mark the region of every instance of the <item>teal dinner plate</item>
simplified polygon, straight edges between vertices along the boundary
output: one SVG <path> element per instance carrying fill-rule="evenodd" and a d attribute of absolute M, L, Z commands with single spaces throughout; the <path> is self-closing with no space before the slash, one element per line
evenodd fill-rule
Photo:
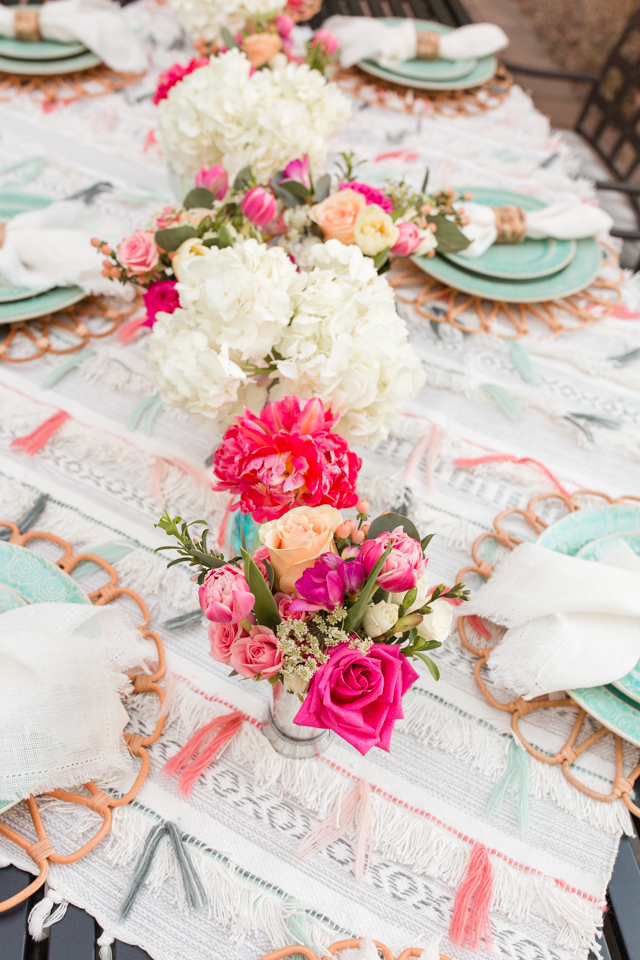
<path fill-rule="evenodd" d="M 0 72 L 16 75 L 34 76 L 63 75 L 78 71 L 86 70 L 96 66 L 102 62 L 101 58 L 92 52 L 87 50 L 75 56 L 52 60 L 29 60 L 0 56 Z"/>
<path fill-rule="evenodd" d="M 22 597 L 20 593 L 5 584 L 0 583 L 0 614 L 16 608 L 28 605 L 28 601 Z"/>
<path fill-rule="evenodd" d="M 574 511 L 544 530 L 537 540 L 537 545 L 572 556 L 578 555 L 586 546 L 599 539 L 611 535 L 640 530 L 640 507 L 617 504 Z"/>
<path fill-rule="evenodd" d="M 550 238 L 541 240 L 527 239 L 518 244 L 494 244 L 480 257 L 473 259 L 466 258 L 463 253 L 448 253 L 443 255 L 448 260 L 467 271 L 496 279 L 519 280 L 531 280 L 549 276 L 565 268 L 575 257 L 577 245 L 575 240 L 561 241 Z M 525 195 L 515 194 L 496 189 L 466 187 L 458 189 L 460 193 L 472 192 L 474 202 L 493 207 L 503 206 L 507 203 L 513 203 L 526 210 L 538 210 L 548 206 L 541 201 Z"/>
<path fill-rule="evenodd" d="M 60 42 L 48 41 L 30 42 L 20 41 L 12 38 L 0 37 L 0 56 L 21 60 L 38 61 L 58 60 L 78 55 L 86 51 L 85 45 L 80 42 Z"/>
<path fill-rule="evenodd" d="M 83 290 L 75 285 L 68 287 L 57 287 L 43 293 L 33 295 L 26 299 L 16 300 L 9 302 L 0 303 L 0 324 L 24 321 L 37 318 L 73 305 L 85 297 Z"/>
<path fill-rule="evenodd" d="M 611 685 L 597 687 L 583 688 L 567 691 L 573 700 L 591 716 L 612 732 L 635 745 L 640 747 L 640 706 L 632 699 Z"/>
<path fill-rule="evenodd" d="M 65 572 L 45 558 L 24 547 L 0 540 L 0 583 L 14 592 L 26 603 L 60 602 L 89 604 L 91 601 L 83 589 Z"/>
<path fill-rule="evenodd" d="M 17 193 L 0 192 L 0 219 L 6 220 L 17 214 L 46 207 L 52 202 L 49 198 Z M 0 279 L 0 304 L 34 297 L 33 291 L 26 287 L 21 287 L 5 284 Z"/>
<path fill-rule="evenodd" d="M 477 86 L 490 80 L 496 72 L 498 63 L 495 56 L 488 56 L 476 60 L 454 61 L 437 60 L 433 61 L 410 60 L 397 67 L 390 68 L 384 67 L 370 59 L 360 61 L 357 66 L 371 75 L 399 85 L 429 90 L 466 89 Z M 416 28 L 441 33 L 448 33 L 453 29 L 440 23 L 422 20 L 415 20 Z M 382 18 L 383 23 L 393 26 L 402 22 L 401 18 Z M 457 72 L 464 67 L 464 73 Z"/>

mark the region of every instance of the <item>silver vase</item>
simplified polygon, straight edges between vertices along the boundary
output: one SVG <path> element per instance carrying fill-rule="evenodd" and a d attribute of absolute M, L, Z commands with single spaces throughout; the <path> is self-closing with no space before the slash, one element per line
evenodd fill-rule
<path fill-rule="evenodd" d="M 286 691 L 282 683 L 278 681 L 275 685 L 269 685 L 270 701 L 268 720 L 262 731 L 277 752 L 290 759 L 311 759 L 325 752 L 331 740 L 331 731 L 317 728 L 296 725 L 293 721 L 300 708 L 301 704 L 297 696 Z"/>

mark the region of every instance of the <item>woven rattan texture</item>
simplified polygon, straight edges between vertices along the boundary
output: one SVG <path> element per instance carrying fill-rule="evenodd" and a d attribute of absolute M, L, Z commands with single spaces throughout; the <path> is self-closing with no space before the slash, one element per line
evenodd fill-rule
<path fill-rule="evenodd" d="M 344 950 L 358 947 L 363 943 L 363 939 L 347 939 L 332 944 L 328 949 L 328 954 L 320 958 L 309 948 L 302 946 L 291 946 L 275 951 L 263 956 L 258 960 L 280 960 L 287 957 L 303 957 L 307 960 L 327 960 Z M 420 957 L 424 951 L 420 948 L 407 948 L 398 956 L 397 960 L 408 960 L 413 957 Z M 385 945 L 377 941 L 373 941 L 379 953 L 386 960 L 394 960 L 393 954 Z M 440 953 L 440 960 L 449 960 L 451 959 Z"/>
<path fill-rule="evenodd" d="M 569 698 L 552 700 L 547 696 L 526 701 L 520 697 L 507 703 L 501 703 L 489 692 L 483 678 L 483 670 L 490 658 L 492 648 L 476 646 L 469 640 L 465 615 L 458 618 L 458 631 L 463 647 L 477 658 L 474 670 L 475 680 L 485 699 L 498 710 L 510 713 L 512 729 L 530 755 L 540 762 L 552 765 L 561 765 L 564 776 L 576 789 L 598 801 L 610 803 L 621 799 L 631 812 L 640 817 L 640 809 L 633 802 L 630 795 L 635 782 L 640 775 L 640 763 L 625 776 L 623 762 L 623 743 L 621 738 L 602 726 L 594 733 L 577 743 L 587 714 Z M 474 562 L 458 571 L 457 580 L 464 579 L 470 571 L 488 580 L 493 572 L 493 564 L 480 556 L 480 548 L 484 541 L 491 540 L 510 550 L 523 541 L 505 528 L 504 522 L 507 517 L 522 517 L 538 536 L 547 525 L 538 512 L 538 505 L 549 500 L 560 500 L 570 513 L 580 509 L 582 500 L 602 499 L 608 504 L 631 501 L 640 502 L 640 497 L 628 496 L 613 499 L 605 494 L 589 490 L 580 490 L 569 496 L 554 493 L 539 495 L 531 499 L 525 511 L 515 508 L 502 511 L 494 520 L 494 531 L 482 534 L 475 540 L 471 551 Z M 578 713 L 569 737 L 555 755 L 550 757 L 536 749 L 519 729 L 519 720 L 532 711 L 561 709 L 575 706 Z M 615 753 L 615 775 L 611 792 L 604 795 L 588 787 L 572 774 L 571 769 L 578 757 L 607 735 L 613 736 Z"/>
<path fill-rule="evenodd" d="M 123 89 L 139 79 L 139 74 L 119 74 L 102 64 L 89 69 L 59 76 L 24 76 L 0 71 L 0 101 L 8 101 L 19 94 L 27 94 L 43 105 L 43 109 L 51 109 L 60 104 L 70 104 L 87 97 L 91 98 L 103 96 Z"/>
<path fill-rule="evenodd" d="M 42 821 L 36 800 L 33 796 L 24 801 L 29 811 L 37 838 L 36 843 L 0 822 L 0 834 L 18 845 L 37 865 L 39 874 L 34 881 L 16 895 L 0 903 L 0 913 L 25 900 L 46 881 L 50 863 L 69 864 L 77 861 L 94 849 L 110 830 L 112 821 L 112 809 L 127 804 L 135 797 L 147 776 L 150 764 L 147 748 L 160 737 L 165 723 L 165 714 L 160 714 L 153 733 L 146 737 L 125 733 L 130 752 L 141 760 L 141 765 L 134 783 L 126 794 L 119 798 L 111 796 L 91 782 L 84 784 L 89 796 L 58 789 L 44 795 L 94 810 L 103 819 L 100 827 L 91 839 L 71 854 L 63 855 L 57 852 L 48 837 Z M 68 574 L 82 561 L 90 561 L 101 567 L 109 576 L 109 581 L 87 595 L 99 607 L 124 594 L 138 605 L 142 618 L 138 627 L 143 637 L 153 641 L 156 647 L 158 663 L 156 671 L 150 675 L 144 674 L 130 675 L 135 693 L 155 693 L 162 705 L 165 694 L 164 690 L 158 683 L 166 671 L 164 647 L 159 635 L 149 628 L 150 614 L 144 601 L 134 590 L 118 586 L 118 574 L 110 564 L 96 555 L 85 553 L 74 555 L 70 544 L 53 534 L 37 531 L 20 534 L 18 527 L 10 521 L 0 521 L 0 526 L 11 529 L 10 543 L 24 546 L 32 540 L 47 540 L 59 546 L 63 552 L 55 564 Z"/>

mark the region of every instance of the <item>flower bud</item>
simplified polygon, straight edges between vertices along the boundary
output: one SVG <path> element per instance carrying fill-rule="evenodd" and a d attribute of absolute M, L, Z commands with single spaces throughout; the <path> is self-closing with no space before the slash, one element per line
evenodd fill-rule
<path fill-rule="evenodd" d="M 394 603 L 389 603 L 386 601 L 381 601 L 375 604 L 370 604 L 366 607 L 362 622 L 362 626 L 365 633 L 373 639 L 387 632 L 396 624 L 398 617 L 398 605 Z"/>
<path fill-rule="evenodd" d="M 272 221 L 276 213 L 276 201 L 273 195 L 261 186 L 257 186 L 248 191 L 241 203 L 241 212 L 253 223 L 259 227 L 265 227 Z"/>
<path fill-rule="evenodd" d="M 339 42 L 337 38 L 326 29 L 321 28 L 316 32 L 311 41 L 313 46 L 319 47 L 330 57 L 334 56 L 337 52 L 339 48 Z"/>

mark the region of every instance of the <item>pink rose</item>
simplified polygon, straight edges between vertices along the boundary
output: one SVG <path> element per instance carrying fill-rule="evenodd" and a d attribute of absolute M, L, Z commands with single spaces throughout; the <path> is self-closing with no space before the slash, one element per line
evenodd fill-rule
<path fill-rule="evenodd" d="M 407 591 L 415 585 L 425 572 L 426 564 L 420 543 L 407 535 L 400 525 L 390 533 L 384 533 L 372 540 L 365 540 L 360 550 L 359 560 L 363 563 L 367 577 L 386 549 L 390 538 L 392 543 L 392 548 L 376 580 L 377 585 L 386 591 L 393 592 Z"/>
<path fill-rule="evenodd" d="M 394 246 L 391 248 L 390 253 L 396 256 L 406 257 L 411 255 L 418 247 L 422 239 L 420 231 L 415 224 L 408 222 L 396 224 L 399 231 L 399 236 Z"/>
<path fill-rule="evenodd" d="M 295 23 L 292 17 L 286 14 L 281 14 L 276 17 L 274 22 L 277 31 L 281 38 L 288 38 L 295 24 Z"/>
<path fill-rule="evenodd" d="M 147 313 L 147 317 L 141 326 L 152 327 L 155 322 L 159 312 L 173 313 L 180 305 L 179 296 L 176 289 L 176 280 L 163 280 L 151 284 L 143 295 L 143 299 Z"/>
<path fill-rule="evenodd" d="M 296 611 L 292 612 L 290 608 L 293 600 L 292 596 L 282 592 L 277 592 L 274 597 L 282 620 L 290 619 L 303 620 L 307 619 L 308 615 L 306 611 Z"/>
<path fill-rule="evenodd" d="M 159 230 L 164 230 L 174 225 L 179 222 L 180 208 L 174 205 L 166 205 L 156 219 L 156 228 Z"/>
<path fill-rule="evenodd" d="M 332 729 L 364 755 L 374 745 L 389 752 L 394 721 L 403 718 L 402 696 L 419 677 L 397 645 L 374 644 L 366 655 L 344 643 L 330 649 L 328 662 L 314 674 L 307 696 L 294 719 L 296 725 Z"/>
<path fill-rule="evenodd" d="M 276 213 L 276 201 L 273 195 L 263 187 L 257 186 L 248 191 L 241 203 L 241 212 L 253 223 L 259 227 L 267 226 L 273 219 Z"/>
<path fill-rule="evenodd" d="M 253 610 L 255 599 L 241 570 L 234 565 L 226 564 L 225 566 L 212 569 L 206 576 L 199 590 L 199 602 L 204 615 L 211 621 L 215 623 L 237 623 L 248 616 Z"/>
<path fill-rule="evenodd" d="M 195 184 L 196 187 L 203 187 L 213 192 L 218 200 L 223 200 L 228 188 L 228 175 L 221 163 L 208 168 L 204 165 L 196 175 Z"/>
<path fill-rule="evenodd" d="M 117 256 L 122 265 L 132 274 L 141 275 L 151 272 L 157 265 L 159 258 L 159 250 L 155 242 L 154 234 L 140 229 L 133 234 L 123 240 L 117 248 Z"/>
<path fill-rule="evenodd" d="M 267 547 L 262 545 L 257 548 L 252 557 L 253 560 L 263 576 L 268 585 L 269 581 L 269 577 L 267 569 L 264 563 L 264 560 L 269 560 L 269 551 Z"/>
<path fill-rule="evenodd" d="M 248 635 L 245 630 L 239 623 L 218 623 L 210 623 L 209 630 L 209 637 L 211 645 L 210 652 L 211 657 L 218 662 L 225 664 L 229 663 L 231 645 L 237 640 Z M 252 614 L 249 617 L 251 623 L 256 622 Z"/>
<path fill-rule="evenodd" d="M 249 635 L 239 638 L 233 643 L 230 653 L 230 664 L 242 677 L 269 679 L 280 672 L 282 660 L 282 652 L 278 649 L 276 636 L 269 628 L 259 625 L 252 627 Z"/>
<path fill-rule="evenodd" d="M 327 56 L 331 57 L 335 55 L 339 48 L 339 42 L 337 38 L 326 29 L 321 28 L 316 32 L 311 41 L 313 46 L 317 46 L 323 49 Z"/>

